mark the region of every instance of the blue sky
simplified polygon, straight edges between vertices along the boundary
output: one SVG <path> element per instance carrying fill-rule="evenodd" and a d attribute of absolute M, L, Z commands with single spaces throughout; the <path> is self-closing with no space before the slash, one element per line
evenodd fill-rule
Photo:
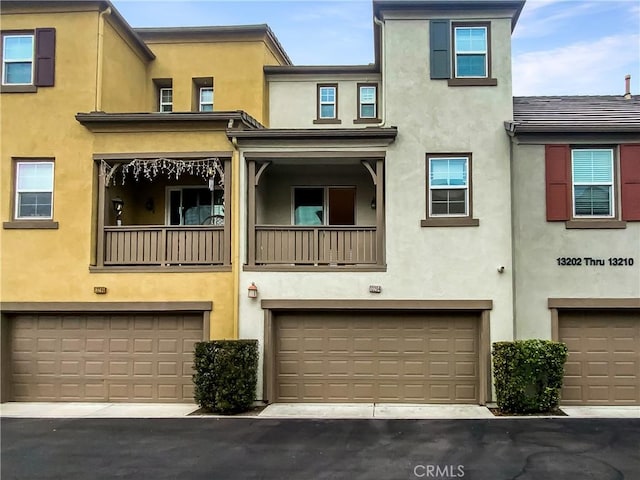
<path fill-rule="evenodd" d="M 513 95 L 624 94 L 624 74 L 632 74 L 632 93 L 640 95 L 640 0 L 528 0 L 513 36 Z M 268 23 L 296 65 L 321 65 L 366 64 L 373 61 L 372 9 L 370 0 L 298 0 L 278 1 L 220 0 L 176 1 L 142 0 L 115 0 L 114 4 L 133 27 L 260 24 Z"/>

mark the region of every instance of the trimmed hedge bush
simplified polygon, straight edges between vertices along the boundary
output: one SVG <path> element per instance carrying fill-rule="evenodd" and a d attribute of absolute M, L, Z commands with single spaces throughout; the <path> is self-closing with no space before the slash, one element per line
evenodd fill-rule
<path fill-rule="evenodd" d="M 195 386 L 194 399 L 199 406 L 205 410 L 213 413 L 228 414 L 241 413 L 251 408 L 256 396 L 256 392 L 258 361 L 258 340 L 219 340 L 195 343 L 194 371 L 193 379 Z"/>
<path fill-rule="evenodd" d="M 564 368 L 568 350 L 564 343 L 536 339 L 507 342 L 494 342 L 492 354 L 497 400 L 497 404 L 500 410 L 509 413 L 532 413 L 549 411 L 558 407 L 560 391 L 563 382 Z"/>

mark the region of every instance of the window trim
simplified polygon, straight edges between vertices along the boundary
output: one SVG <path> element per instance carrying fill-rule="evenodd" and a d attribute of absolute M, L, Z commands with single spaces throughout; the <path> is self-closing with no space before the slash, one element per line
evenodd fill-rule
<path fill-rule="evenodd" d="M 173 90 L 172 86 L 170 87 L 158 87 L 158 95 L 159 113 L 173 113 Z M 166 91 L 171 91 L 171 102 L 163 102 L 162 94 Z M 166 106 L 170 106 L 171 110 L 162 110 Z"/>
<path fill-rule="evenodd" d="M 448 152 L 444 153 L 427 153 L 425 156 L 426 163 L 425 194 L 426 201 L 425 208 L 426 218 L 421 221 L 421 227 L 444 227 L 467 226 L 478 226 L 480 220 L 473 218 L 473 205 L 472 156 L 472 152 L 461 152 L 459 153 Z M 438 159 L 454 159 L 456 158 L 465 158 L 467 162 L 466 211 L 466 215 L 433 215 L 431 212 L 431 195 L 430 168 L 431 160 Z"/>
<path fill-rule="evenodd" d="M 35 91 L 35 78 L 36 56 L 36 39 L 35 30 L 17 30 L 13 31 L 3 31 L 0 36 L 0 52 L 1 72 L 0 83 L 3 91 L 19 91 L 26 92 Z M 31 37 L 32 41 L 31 70 L 30 82 L 26 83 L 5 83 L 6 62 L 4 55 L 6 37 Z M 25 63 L 24 59 L 21 63 Z"/>
<path fill-rule="evenodd" d="M 213 92 L 211 105 L 213 110 L 215 102 L 215 92 L 214 77 L 209 76 L 207 77 L 196 77 L 192 78 L 191 105 L 191 111 L 196 112 L 202 112 L 201 97 L 201 88 L 211 88 Z"/>
<path fill-rule="evenodd" d="M 570 148 L 569 168 L 570 191 L 570 217 L 567 227 L 578 228 L 582 222 L 584 228 L 592 228 L 587 223 L 594 225 L 602 223 L 603 225 L 607 222 L 617 222 L 620 218 L 620 200 L 619 195 L 620 189 L 619 168 L 617 151 L 618 147 L 611 145 L 572 145 Z M 576 215 L 575 208 L 575 184 L 573 178 L 573 173 L 574 151 L 593 151 L 595 150 L 603 150 L 611 152 L 611 170 L 612 176 L 611 185 L 611 194 L 610 201 L 611 215 L 607 216 L 585 215 Z M 618 228 L 616 223 L 611 223 L 612 228 Z"/>
<path fill-rule="evenodd" d="M 316 91 L 316 119 L 312 122 L 315 124 L 340 124 L 342 123 L 338 116 L 339 97 L 338 92 L 338 83 L 318 83 Z M 324 105 L 334 105 L 334 117 L 321 117 L 321 107 L 323 104 L 321 101 L 321 90 L 324 88 L 333 88 L 335 93 L 335 100 L 331 103 L 324 103 Z"/>
<path fill-rule="evenodd" d="M 451 77 L 448 81 L 448 86 L 497 86 L 497 79 L 492 77 L 492 59 L 491 36 L 491 22 L 451 22 L 451 60 L 452 64 L 451 73 Z M 456 59 L 457 55 L 456 46 L 456 37 L 455 33 L 457 28 L 486 28 L 486 33 L 487 49 L 485 61 L 486 67 L 486 76 L 482 77 L 457 77 L 457 64 Z"/>
<path fill-rule="evenodd" d="M 369 82 L 367 83 L 357 83 L 356 94 L 357 92 L 356 99 L 357 117 L 354 121 L 354 124 L 379 123 L 380 122 L 379 107 L 379 84 L 375 82 Z M 364 105 L 370 105 L 370 103 L 362 103 L 361 98 L 361 88 L 372 87 L 375 89 L 375 99 L 373 104 L 375 113 L 373 117 L 363 117 L 361 107 Z"/>
<path fill-rule="evenodd" d="M 11 218 L 9 222 L 4 222 L 3 228 L 41 228 L 45 229 L 58 228 L 58 223 L 53 220 L 54 216 L 55 178 L 55 158 L 51 157 L 13 157 L 12 160 L 11 200 L 10 204 L 11 212 Z M 52 164 L 52 175 L 51 208 L 51 215 L 47 217 L 18 217 L 18 165 L 29 163 Z"/>

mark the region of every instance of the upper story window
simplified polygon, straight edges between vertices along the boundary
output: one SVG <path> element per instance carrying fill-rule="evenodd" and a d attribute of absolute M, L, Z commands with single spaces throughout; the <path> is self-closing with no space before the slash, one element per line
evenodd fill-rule
<path fill-rule="evenodd" d="M 1 92 L 35 92 L 37 86 L 46 87 L 54 85 L 55 69 L 55 28 L 43 28 L 29 31 L 10 31 L 2 32 L 2 42 L 1 51 L 2 57 Z"/>
<path fill-rule="evenodd" d="M 4 35 L 2 54 L 3 62 L 2 69 L 3 67 L 2 83 L 5 85 L 29 85 L 33 83 L 34 35 Z"/>
<path fill-rule="evenodd" d="M 54 163 L 51 161 L 18 161 L 16 164 L 16 178 L 15 207 L 14 218 L 17 220 L 52 219 L 53 195 L 53 185 Z"/>
<path fill-rule="evenodd" d="M 427 154 L 427 219 L 422 221 L 422 226 L 478 226 L 478 221 L 472 218 L 471 197 L 471 153 L 462 154 Z"/>
<path fill-rule="evenodd" d="M 199 111 L 204 112 L 209 112 L 213 111 L 213 102 L 214 94 L 213 87 L 200 87 L 199 92 Z"/>
<path fill-rule="evenodd" d="M 378 114 L 377 89 L 378 88 L 377 84 L 358 84 L 358 118 L 355 123 L 369 123 L 378 121 L 377 118 Z"/>
<path fill-rule="evenodd" d="M 449 86 L 497 86 L 497 80 L 492 77 L 491 36 L 491 22 L 452 22 L 448 20 L 431 20 L 429 24 L 430 58 L 430 79 L 446 79 Z"/>
<path fill-rule="evenodd" d="M 454 57 L 455 77 L 460 78 L 470 77 L 473 78 L 486 78 L 488 75 L 488 41 L 487 43 L 488 30 L 488 26 L 461 26 L 459 27 L 454 27 Z"/>
<path fill-rule="evenodd" d="M 599 217 L 610 218 L 614 217 L 614 157 L 612 149 L 572 149 L 572 185 L 573 213 L 574 217 Z"/>
<path fill-rule="evenodd" d="M 317 118 L 313 123 L 342 123 L 338 118 L 338 84 L 319 84 L 317 87 Z"/>
<path fill-rule="evenodd" d="M 566 228 L 625 228 L 628 221 L 640 221 L 640 142 L 635 144 L 574 146 L 566 144 L 549 144 L 545 146 L 546 216 L 547 221 L 566 221 Z"/>
<path fill-rule="evenodd" d="M 168 87 L 164 87 L 159 89 L 159 112 L 173 112 L 173 89 Z"/>

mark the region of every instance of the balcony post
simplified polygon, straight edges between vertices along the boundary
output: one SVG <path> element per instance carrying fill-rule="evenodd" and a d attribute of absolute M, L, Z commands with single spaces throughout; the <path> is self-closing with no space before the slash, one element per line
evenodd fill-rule
<path fill-rule="evenodd" d="M 376 261 L 377 265 L 385 265 L 385 210 L 384 187 L 384 159 L 377 159 L 376 164 Z"/>
<path fill-rule="evenodd" d="M 256 185 L 256 164 L 255 160 L 248 160 L 248 195 L 247 218 L 248 251 L 247 258 L 247 262 L 249 266 L 255 266 L 256 256 Z"/>
<path fill-rule="evenodd" d="M 231 264 L 231 222 L 236 220 L 231 218 L 232 208 L 232 197 L 231 193 L 232 185 L 232 163 L 231 159 L 225 159 L 224 164 L 224 177 L 223 181 L 224 185 L 224 203 L 225 207 L 224 218 L 223 249 L 223 265 L 227 266 Z"/>
<path fill-rule="evenodd" d="M 98 168 L 98 186 L 97 219 L 96 252 L 96 264 L 99 268 L 104 266 L 104 253 L 105 233 L 104 229 L 105 225 L 105 219 L 106 183 L 106 178 L 107 172 L 99 163 Z"/>

